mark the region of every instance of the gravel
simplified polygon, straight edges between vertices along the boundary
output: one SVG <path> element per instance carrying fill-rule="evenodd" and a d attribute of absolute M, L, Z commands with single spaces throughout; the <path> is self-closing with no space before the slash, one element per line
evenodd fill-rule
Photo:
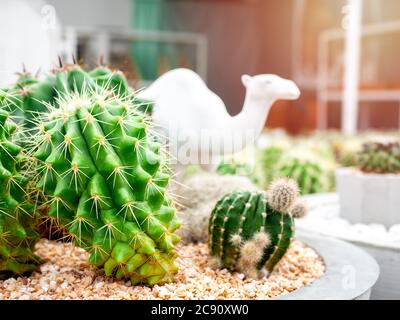
<path fill-rule="evenodd" d="M 243 274 L 237 273 L 231 273 L 226 270 L 213 270 L 208 265 L 208 249 L 206 244 L 191 244 L 178 246 L 179 257 L 177 261 L 180 267 L 175 282 L 161 286 L 148 287 L 144 286 L 133 286 L 127 281 L 118 281 L 107 279 L 97 270 L 88 265 L 86 252 L 69 244 L 46 240 L 41 240 L 37 245 L 37 254 L 48 261 L 29 277 L 12 278 L 0 282 L 0 300 L 7 299 L 23 300 L 34 299 L 44 300 L 55 299 L 108 299 L 117 300 L 176 299 L 264 299 L 278 296 L 293 291 L 309 284 L 324 274 L 325 268 L 323 261 L 315 251 L 297 240 L 293 241 L 289 250 L 272 274 L 267 278 L 255 280 L 245 279 Z"/>

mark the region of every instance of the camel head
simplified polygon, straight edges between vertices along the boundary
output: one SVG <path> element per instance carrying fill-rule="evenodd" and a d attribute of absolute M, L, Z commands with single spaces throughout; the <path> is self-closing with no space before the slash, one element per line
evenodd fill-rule
<path fill-rule="evenodd" d="M 266 74 L 253 76 L 245 75 L 242 76 L 242 84 L 247 88 L 247 93 L 255 98 L 262 99 L 269 99 L 270 101 L 285 100 L 294 100 L 298 99 L 300 95 L 300 91 L 296 84 L 293 81 L 282 78 L 276 75 Z"/>

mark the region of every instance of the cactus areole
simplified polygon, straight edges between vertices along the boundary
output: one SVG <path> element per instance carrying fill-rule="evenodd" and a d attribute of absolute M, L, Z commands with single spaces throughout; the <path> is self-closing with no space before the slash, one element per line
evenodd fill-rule
<path fill-rule="evenodd" d="M 89 263 L 105 271 L 106 276 L 114 276 L 118 278 L 129 278 L 133 284 L 142 283 L 153 285 L 171 281 L 176 270 L 174 246 L 181 239 L 173 232 L 179 227 L 179 223 L 174 217 L 175 210 L 171 200 L 165 192 L 169 179 L 168 160 L 163 152 L 163 148 L 157 143 L 149 121 L 132 101 L 131 97 L 111 96 L 104 90 L 83 85 L 79 92 L 68 92 L 57 99 L 57 108 L 51 109 L 38 122 L 39 131 L 32 151 L 39 164 L 37 185 L 47 195 L 50 207 L 49 216 L 55 218 L 68 229 L 75 243 L 89 252 Z"/>
<path fill-rule="evenodd" d="M 234 192 L 227 195 L 218 202 L 210 217 L 209 232 L 209 246 L 211 254 L 217 261 L 220 267 L 239 271 L 249 277 L 256 278 L 264 274 L 263 270 L 270 273 L 286 252 L 294 234 L 294 221 L 291 211 L 294 207 L 297 211 L 303 204 L 297 200 L 297 186 L 291 181 L 280 180 L 272 184 L 268 192 L 259 191 L 253 192 Z"/>

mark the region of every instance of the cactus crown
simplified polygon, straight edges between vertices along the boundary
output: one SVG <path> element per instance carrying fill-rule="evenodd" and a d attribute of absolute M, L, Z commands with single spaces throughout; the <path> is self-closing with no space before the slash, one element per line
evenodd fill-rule
<path fill-rule="evenodd" d="M 233 192 L 223 197 L 217 204 L 212 213 L 209 223 L 209 247 L 212 256 L 220 261 L 220 266 L 232 270 L 237 270 L 250 277 L 258 277 L 265 267 L 268 272 L 272 271 L 275 266 L 284 255 L 290 244 L 294 231 L 294 223 L 292 213 L 292 208 L 296 208 L 296 214 L 300 211 L 307 211 L 303 204 L 297 200 L 298 190 L 296 185 L 292 180 L 282 179 L 273 183 L 267 192 L 258 191 L 254 192 Z"/>
<path fill-rule="evenodd" d="M 78 78 L 82 71 L 75 68 L 74 90 L 67 90 L 72 87 L 67 82 L 62 85 L 64 90 L 56 100 L 56 105 L 46 104 L 49 110 L 37 121 L 38 132 L 31 150 L 38 163 L 37 185 L 48 198 L 49 216 L 55 218 L 68 229 L 75 243 L 90 252 L 89 262 L 105 271 L 106 276 L 114 275 L 118 278 L 128 277 L 134 284 L 140 282 L 151 284 L 162 283 L 172 280 L 172 276 L 176 271 L 174 246 L 180 239 L 174 232 L 180 225 L 174 217 L 175 210 L 166 190 L 169 179 L 168 163 L 162 147 L 156 141 L 150 122 L 144 114 L 139 111 L 131 96 L 109 95 L 109 89 L 88 84 L 86 78 Z"/>
<path fill-rule="evenodd" d="M 33 254 L 34 247 L 39 238 L 39 234 L 35 231 L 38 220 L 30 196 L 26 191 L 29 179 L 22 174 L 21 167 L 25 159 L 21 152 L 22 148 L 13 140 L 17 128 L 16 124 L 11 120 L 7 111 L 0 109 L 0 279 L 4 279 L 16 275 L 20 275 L 34 271 L 40 262 L 39 258 Z"/>
<path fill-rule="evenodd" d="M 363 171 L 369 173 L 389 174 L 390 173 L 400 173 L 400 142 L 394 141 L 387 141 L 378 142 L 372 141 L 374 142 L 368 142 L 363 144 L 362 150 L 358 153 L 357 160 L 357 166 Z"/>

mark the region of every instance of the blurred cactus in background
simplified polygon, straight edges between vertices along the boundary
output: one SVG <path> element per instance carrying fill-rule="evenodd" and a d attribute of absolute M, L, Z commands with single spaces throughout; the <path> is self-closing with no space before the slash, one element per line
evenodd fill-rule
<path fill-rule="evenodd" d="M 391 173 L 400 173 L 400 142 L 396 141 L 383 141 L 381 142 L 375 141 L 363 143 L 362 149 L 357 155 L 356 160 L 356 164 L 358 168 L 365 172 L 370 173 L 386 174 Z"/>

